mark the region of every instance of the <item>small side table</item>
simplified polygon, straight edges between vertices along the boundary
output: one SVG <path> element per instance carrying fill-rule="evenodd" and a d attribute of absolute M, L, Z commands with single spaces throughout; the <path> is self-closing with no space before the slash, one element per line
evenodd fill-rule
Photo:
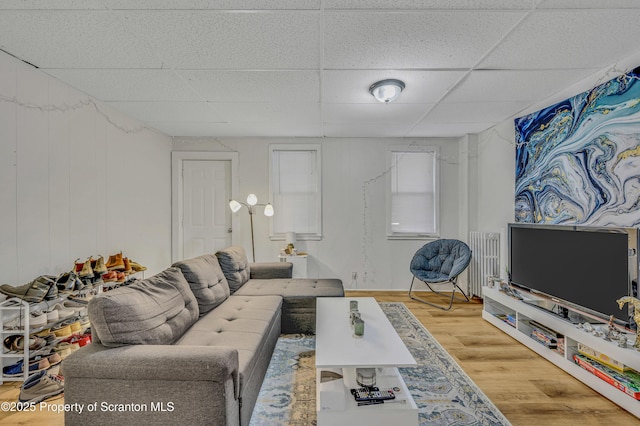
<path fill-rule="evenodd" d="M 307 278 L 307 271 L 308 255 L 280 255 L 279 258 L 281 262 L 291 262 L 293 265 L 292 278 Z"/>

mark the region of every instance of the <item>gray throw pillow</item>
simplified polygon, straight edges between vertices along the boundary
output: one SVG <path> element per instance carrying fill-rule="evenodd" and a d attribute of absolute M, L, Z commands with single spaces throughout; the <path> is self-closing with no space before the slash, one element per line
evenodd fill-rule
<path fill-rule="evenodd" d="M 219 251 L 216 254 L 221 268 L 226 278 L 232 294 L 250 279 L 250 269 L 246 254 L 243 248 L 238 246 L 233 246 Z"/>
<path fill-rule="evenodd" d="M 154 276 L 98 295 L 90 301 L 88 310 L 93 332 L 97 333 L 98 338 L 104 346 L 111 347 L 134 344 L 172 344 L 181 337 L 198 318 L 199 311 L 197 302 L 179 268 L 169 268 Z"/>
<path fill-rule="evenodd" d="M 194 295 L 197 300 L 200 314 L 202 316 L 209 312 L 229 297 L 230 291 L 227 281 L 219 265 L 217 257 L 212 254 L 208 254 L 185 260 L 174 263 L 173 266 L 180 268 Z"/>

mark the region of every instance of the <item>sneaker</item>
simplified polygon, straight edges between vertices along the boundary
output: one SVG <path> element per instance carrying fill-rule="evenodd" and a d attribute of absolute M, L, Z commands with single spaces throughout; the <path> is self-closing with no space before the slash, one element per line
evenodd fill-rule
<path fill-rule="evenodd" d="M 3 345 L 8 351 L 13 352 L 24 352 L 25 339 L 23 335 L 12 335 L 7 337 L 3 341 Z M 46 340 L 43 338 L 35 336 L 30 336 L 27 343 L 30 351 L 38 350 L 46 346 Z"/>
<path fill-rule="evenodd" d="M 3 367 L 3 375 L 10 377 L 15 376 L 19 376 L 24 374 L 23 367 L 23 361 L 25 360 L 20 360 L 15 364 Z M 30 363 L 28 369 L 29 373 L 45 370 L 51 366 L 47 358 L 42 359 L 36 360 Z"/>
<path fill-rule="evenodd" d="M 55 352 L 60 352 L 67 351 L 70 353 L 72 353 L 79 349 L 80 347 L 79 343 L 75 342 L 74 343 L 68 342 L 60 342 L 54 349 Z"/>
<path fill-rule="evenodd" d="M 117 270 L 122 271 L 125 269 L 125 265 L 123 259 L 122 252 L 119 253 L 115 255 L 111 256 L 110 257 L 110 258 L 106 265 L 107 269 L 110 271 Z"/>
<path fill-rule="evenodd" d="M 60 376 L 50 374 L 45 371 L 39 373 L 31 376 L 22 384 L 19 396 L 19 403 L 25 403 L 36 404 L 46 399 L 64 392 L 64 379 Z"/>
<path fill-rule="evenodd" d="M 139 272 L 144 271 L 148 268 L 147 267 L 143 266 L 136 262 L 130 259 L 129 258 L 129 263 L 131 267 L 134 272 Z"/>
<path fill-rule="evenodd" d="M 48 323 L 48 318 L 46 313 L 32 313 L 30 317 L 30 322 L 29 320 L 30 328 L 32 329 L 36 328 L 40 328 L 44 326 Z"/>
<path fill-rule="evenodd" d="M 72 335 L 74 333 L 72 333 L 70 325 L 64 325 L 56 329 L 52 329 L 52 331 L 55 335 L 56 337 L 60 339 L 64 339 Z"/>
<path fill-rule="evenodd" d="M 84 285 L 78 276 L 75 271 L 72 271 L 60 274 L 56 280 L 56 286 L 60 292 L 70 292 L 81 289 Z"/>
<path fill-rule="evenodd" d="M 117 277 L 117 282 L 121 283 L 125 282 L 126 278 L 126 276 L 125 272 L 120 271 L 116 271 Z"/>
<path fill-rule="evenodd" d="M 45 275 L 42 275 L 31 282 L 18 287 L 7 284 L 0 285 L 0 293 L 4 294 L 9 297 L 15 297 L 31 303 L 39 303 L 46 299 L 54 299 L 57 295 L 57 288 L 55 285 L 54 277 Z"/>
<path fill-rule="evenodd" d="M 107 272 L 108 270 L 105 264 L 103 256 L 100 255 L 96 260 L 95 262 L 95 266 L 93 266 L 93 269 L 94 273 L 98 274 L 102 274 Z"/>
<path fill-rule="evenodd" d="M 47 312 L 46 313 L 47 323 L 49 324 L 53 323 L 58 322 L 60 318 L 59 315 L 59 311 L 55 309 L 52 310 Z"/>

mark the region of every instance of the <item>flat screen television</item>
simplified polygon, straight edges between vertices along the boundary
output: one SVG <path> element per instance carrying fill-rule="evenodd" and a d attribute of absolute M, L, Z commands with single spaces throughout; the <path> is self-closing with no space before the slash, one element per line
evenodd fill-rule
<path fill-rule="evenodd" d="M 596 316 L 605 320 L 614 315 L 617 323 L 628 326 L 630 322 L 628 305 L 620 310 L 615 300 L 627 295 L 633 295 L 638 276 L 638 233 L 636 228 L 624 228 L 552 225 L 522 224 L 509 224 L 508 246 L 509 250 L 509 280 L 512 285 L 547 296 L 564 307 Z"/>

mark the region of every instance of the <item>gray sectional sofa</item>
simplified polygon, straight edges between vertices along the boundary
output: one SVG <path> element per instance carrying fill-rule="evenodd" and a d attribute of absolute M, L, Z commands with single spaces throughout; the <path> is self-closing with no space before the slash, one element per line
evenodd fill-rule
<path fill-rule="evenodd" d="M 291 263 L 249 264 L 242 247 L 231 247 L 216 253 L 178 262 L 155 276 L 96 296 L 89 302 L 89 315 L 92 326 L 93 343 L 82 348 L 64 360 L 62 370 L 65 377 L 65 404 L 77 404 L 65 413 L 65 425 L 101 424 L 208 425 L 248 425 L 258 394 L 278 337 L 282 333 L 313 333 L 315 326 L 315 297 L 339 297 L 344 295 L 342 283 L 337 279 L 291 279 Z"/>

